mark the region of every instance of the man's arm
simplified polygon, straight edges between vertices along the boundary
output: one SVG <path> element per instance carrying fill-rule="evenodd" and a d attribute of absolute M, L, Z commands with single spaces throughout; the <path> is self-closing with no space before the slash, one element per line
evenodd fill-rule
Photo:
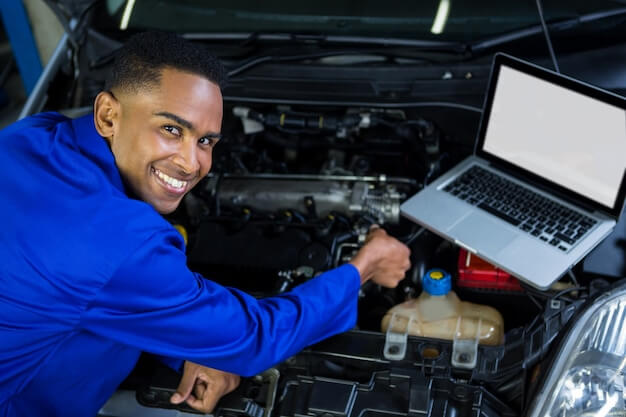
<path fill-rule="evenodd" d="M 184 252 L 173 243 L 181 240 L 174 229 L 169 229 L 155 234 L 134 250 L 129 251 L 128 257 L 88 303 L 78 324 L 78 328 L 157 355 L 183 359 L 241 375 L 255 375 L 298 352 L 306 346 L 353 327 L 356 321 L 356 307 L 360 282 L 357 269 L 351 265 L 346 265 L 305 282 L 287 293 L 264 299 L 257 299 L 237 289 L 226 288 L 189 271 Z"/>

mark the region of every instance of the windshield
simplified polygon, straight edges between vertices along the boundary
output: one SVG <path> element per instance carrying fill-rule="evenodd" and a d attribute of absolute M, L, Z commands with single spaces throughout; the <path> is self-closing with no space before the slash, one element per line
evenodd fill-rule
<path fill-rule="evenodd" d="M 106 0 L 104 9 L 108 19 L 101 21 L 101 25 L 110 29 L 134 30 L 157 29 L 189 33 L 281 33 L 318 34 L 340 36 L 395 37 L 411 39 L 427 39 L 469 42 L 483 38 L 538 24 L 539 20 L 536 3 L 532 0 L 513 2 L 486 0 L 463 2 L 451 0 L 435 0 L 414 2 L 398 1 L 345 1 L 337 0 L 317 1 L 313 4 L 301 2 L 285 2 L 281 0 L 249 1 L 163 0 Z M 624 1 L 551 0 L 543 2 L 545 19 L 551 21 L 574 18 L 598 11 L 624 7 Z"/>

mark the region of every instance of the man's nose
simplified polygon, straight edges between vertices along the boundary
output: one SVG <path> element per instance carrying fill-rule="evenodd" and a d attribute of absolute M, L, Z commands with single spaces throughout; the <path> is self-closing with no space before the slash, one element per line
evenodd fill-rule
<path fill-rule="evenodd" d="M 180 146 L 176 154 L 174 161 L 183 174 L 187 175 L 196 173 L 199 170 L 200 166 L 197 156 L 197 149 L 195 141 L 190 140 L 188 141 L 183 141 Z"/>

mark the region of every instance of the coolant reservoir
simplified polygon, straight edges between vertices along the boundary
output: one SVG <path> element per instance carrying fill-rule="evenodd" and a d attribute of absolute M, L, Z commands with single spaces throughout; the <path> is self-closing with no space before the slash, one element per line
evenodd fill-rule
<path fill-rule="evenodd" d="M 382 331 L 387 332 L 390 325 L 393 333 L 453 340 L 461 339 L 474 340 L 483 345 L 501 345 L 504 341 L 503 320 L 501 314 L 492 307 L 461 301 L 451 288 L 451 278 L 448 273 L 440 269 L 432 269 L 426 272 L 423 281 L 423 291 L 418 298 L 410 300 L 395 306 L 388 311 L 382 321 Z"/>

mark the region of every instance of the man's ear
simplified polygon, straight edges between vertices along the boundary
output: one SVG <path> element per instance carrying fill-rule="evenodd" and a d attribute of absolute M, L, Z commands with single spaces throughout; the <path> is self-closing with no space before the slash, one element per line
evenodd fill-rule
<path fill-rule="evenodd" d="M 120 115 L 120 103 L 110 92 L 104 91 L 98 94 L 94 103 L 94 121 L 95 127 L 99 134 L 110 142 L 112 141 L 116 133 Z"/>

